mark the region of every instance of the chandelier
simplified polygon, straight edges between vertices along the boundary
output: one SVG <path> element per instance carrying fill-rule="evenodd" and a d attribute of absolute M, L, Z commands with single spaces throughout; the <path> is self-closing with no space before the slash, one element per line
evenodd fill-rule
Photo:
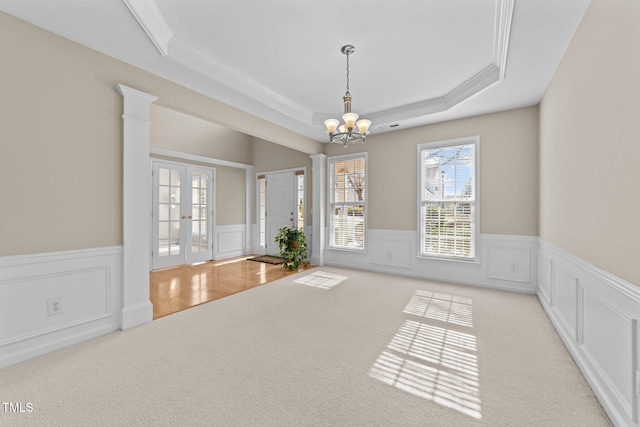
<path fill-rule="evenodd" d="M 328 119 L 324 121 L 327 132 L 330 136 L 330 143 L 342 143 L 346 148 L 349 144 L 364 143 L 370 127 L 371 121 L 364 119 L 358 120 L 359 116 L 351 111 L 351 103 L 352 99 L 349 90 L 349 55 L 354 53 L 355 49 L 353 45 L 346 45 L 341 48 L 341 52 L 347 56 L 346 65 L 346 92 L 343 98 L 344 106 L 344 113 L 342 117 L 344 124 L 340 125 L 339 119 Z"/>

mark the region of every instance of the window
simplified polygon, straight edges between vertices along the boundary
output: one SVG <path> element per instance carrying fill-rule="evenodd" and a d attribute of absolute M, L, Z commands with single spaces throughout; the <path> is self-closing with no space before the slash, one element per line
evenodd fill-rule
<path fill-rule="evenodd" d="M 329 218 L 330 240 L 330 247 L 337 248 L 363 250 L 365 246 L 366 187 L 366 154 L 338 156 L 329 159 L 330 193 L 330 213 Z"/>
<path fill-rule="evenodd" d="M 420 255 L 427 256 L 474 261 L 476 257 L 477 207 L 476 189 L 478 137 L 453 140 L 418 145 L 419 199 Z"/>
<path fill-rule="evenodd" d="M 260 247 L 266 247 L 266 175 L 257 175 L 258 185 L 258 216 Z"/>
<path fill-rule="evenodd" d="M 296 209 L 297 213 L 296 220 L 297 227 L 299 230 L 304 232 L 304 208 L 305 210 L 304 202 L 305 194 L 304 190 L 305 184 L 305 178 L 304 171 L 295 171 L 296 181 L 296 203 L 297 207 Z"/>

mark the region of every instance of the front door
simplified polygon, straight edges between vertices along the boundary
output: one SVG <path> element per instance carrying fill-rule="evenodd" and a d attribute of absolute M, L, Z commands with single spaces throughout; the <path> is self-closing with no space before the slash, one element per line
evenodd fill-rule
<path fill-rule="evenodd" d="M 295 175 L 293 171 L 270 173 L 266 175 L 266 253 L 270 255 L 277 255 L 279 251 L 279 247 L 274 241 L 279 229 L 283 227 L 292 227 L 296 218 L 295 211 Z"/>
<path fill-rule="evenodd" d="M 152 171 L 153 192 L 152 235 L 152 269 L 156 269 L 213 259 L 212 232 L 213 211 L 211 203 L 213 192 L 213 169 L 196 167 L 175 163 L 167 163 L 154 161 Z"/>

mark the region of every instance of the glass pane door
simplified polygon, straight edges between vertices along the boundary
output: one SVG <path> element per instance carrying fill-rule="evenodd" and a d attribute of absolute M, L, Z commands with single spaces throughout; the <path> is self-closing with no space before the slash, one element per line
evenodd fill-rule
<path fill-rule="evenodd" d="M 153 199 L 154 203 L 153 228 L 153 240 L 154 244 L 152 262 L 153 269 L 184 263 L 185 256 L 184 252 L 183 207 L 183 167 L 159 163 L 154 163 L 153 174 Z"/>
<path fill-rule="evenodd" d="M 188 244 L 187 263 L 191 263 L 205 260 L 212 259 L 211 230 L 212 210 L 211 205 L 212 193 L 213 171 L 208 169 L 198 169 L 190 167 L 188 170 L 190 178 L 191 190 L 190 211 L 189 215 L 190 237 Z"/>
<path fill-rule="evenodd" d="M 163 268 L 213 259 L 212 231 L 213 217 L 212 201 L 213 197 L 213 182 L 214 170 L 209 168 L 197 168 L 177 163 L 168 163 L 153 161 L 153 168 L 152 259 L 152 269 Z"/>

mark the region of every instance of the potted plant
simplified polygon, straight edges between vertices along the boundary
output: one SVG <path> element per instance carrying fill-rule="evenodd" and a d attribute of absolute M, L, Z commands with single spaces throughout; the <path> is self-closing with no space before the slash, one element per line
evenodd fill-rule
<path fill-rule="evenodd" d="M 284 260 L 282 264 L 283 267 L 291 271 L 296 270 L 305 260 L 307 256 L 307 249 L 306 238 L 303 231 L 293 227 L 284 227 L 279 229 L 275 241 L 279 246 L 280 255 Z"/>

